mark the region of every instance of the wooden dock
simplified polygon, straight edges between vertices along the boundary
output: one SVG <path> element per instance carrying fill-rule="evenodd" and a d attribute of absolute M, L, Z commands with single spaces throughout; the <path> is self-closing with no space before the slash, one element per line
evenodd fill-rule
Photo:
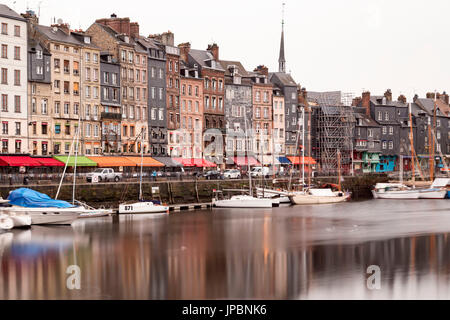
<path fill-rule="evenodd" d="M 174 212 L 184 211 L 195 210 L 209 209 L 212 208 L 212 203 L 197 203 L 193 204 L 183 204 L 169 205 L 169 211 Z"/>

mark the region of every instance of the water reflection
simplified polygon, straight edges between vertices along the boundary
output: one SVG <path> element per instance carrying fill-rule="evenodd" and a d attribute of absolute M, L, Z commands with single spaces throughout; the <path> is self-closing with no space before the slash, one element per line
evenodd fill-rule
<path fill-rule="evenodd" d="M 0 233 L 0 299 L 357 299 L 450 298 L 449 282 L 450 264 L 450 212 L 447 202 L 418 202 L 412 207 L 401 203 L 368 201 L 334 206 L 280 208 L 275 210 L 213 211 L 202 211 L 161 216 L 126 216 L 78 221 L 71 227 L 34 227 L 30 230 Z M 379 265 L 382 272 L 382 290 L 370 292 L 366 286 L 366 268 L 371 265 Z M 66 288 L 67 267 L 74 264 L 81 267 L 81 291 L 71 291 Z"/>

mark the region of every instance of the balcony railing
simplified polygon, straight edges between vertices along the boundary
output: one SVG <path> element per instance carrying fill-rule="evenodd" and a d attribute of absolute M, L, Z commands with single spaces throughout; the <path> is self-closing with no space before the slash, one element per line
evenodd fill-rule
<path fill-rule="evenodd" d="M 101 119 L 104 120 L 114 120 L 121 121 L 122 119 L 122 114 L 119 113 L 103 112 L 101 114 Z"/>

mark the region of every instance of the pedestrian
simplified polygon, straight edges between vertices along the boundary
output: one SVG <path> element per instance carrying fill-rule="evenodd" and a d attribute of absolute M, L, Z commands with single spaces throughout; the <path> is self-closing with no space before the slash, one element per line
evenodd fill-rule
<path fill-rule="evenodd" d="M 157 177 L 157 173 L 155 169 L 152 174 L 153 178 L 153 181 L 156 181 Z"/>

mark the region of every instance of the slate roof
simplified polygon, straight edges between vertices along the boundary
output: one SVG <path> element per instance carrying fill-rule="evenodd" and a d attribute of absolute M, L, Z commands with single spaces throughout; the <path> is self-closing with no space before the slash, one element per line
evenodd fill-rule
<path fill-rule="evenodd" d="M 308 91 L 307 96 L 308 101 L 316 103 L 320 105 L 342 105 L 342 99 L 341 93 L 340 91 L 328 92 L 312 92 Z"/>
<path fill-rule="evenodd" d="M 417 98 L 416 103 L 422 110 L 426 111 L 429 115 L 433 115 L 434 113 L 434 99 L 422 98 Z M 450 113 L 450 107 L 443 102 L 438 99 L 436 102 L 437 108 L 444 114 L 448 114 L 449 111 Z"/>
<path fill-rule="evenodd" d="M 229 71 L 228 66 L 234 65 L 238 68 L 238 72 L 240 76 L 245 77 L 249 76 L 248 75 L 248 73 L 241 63 L 242 62 L 236 61 L 232 61 L 220 60 L 219 62 L 224 70 L 225 70 L 225 75 L 228 76 L 232 76 L 231 72 Z"/>
<path fill-rule="evenodd" d="M 275 72 L 273 73 L 269 73 L 269 79 L 272 79 L 273 76 L 275 76 L 286 86 L 297 86 L 297 84 L 290 74 L 281 72 Z"/>
<path fill-rule="evenodd" d="M 119 44 L 127 46 L 134 46 L 135 44 L 135 43 L 130 37 L 130 43 L 127 43 L 120 38 L 122 37 L 119 37 L 119 32 L 118 34 L 115 30 L 108 26 L 100 23 L 95 22 L 96 25 L 101 27 L 105 31 L 109 34 L 119 42 Z"/>
<path fill-rule="evenodd" d="M 40 25 L 35 26 L 35 28 L 48 39 L 54 41 L 70 44 L 80 46 L 85 45 L 76 38 L 72 35 L 68 35 L 60 29 L 56 27 L 56 31 L 54 31 L 53 27 L 51 27 Z"/>
<path fill-rule="evenodd" d="M 42 53 L 45 55 L 51 55 L 51 54 L 43 44 L 38 41 L 34 39 L 29 37 L 28 40 L 28 48 L 29 52 L 32 52 L 32 49 L 38 47 L 36 46 L 40 46 L 42 49 Z"/>
<path fill-rule="evenodd" d="M 362 125 L 358 125 L 358 126 L 369 127 L 377 127 L 379 126 L 372 118 L 367 116 L 365 112 L 366 112 L 366 109 L 364 108 L 357 107 L 353 109 L 353 112 L 355 119 L 362 119 Z"/>
<path fill-rule="evenodd" d="M 215 61 L 213 56 L 209 51 L 205 50 L 201 50 L 191 49 L 189 53 L 189 54 L 201 67 L 205 68 L 209 68 L 215 70 L 221 71 L 225 71 L 222 67 L 219 62 L 216 61 L 216 63 L 215 68 L 210 67 L 206 62 L 206 61 L 213 60 Z"/>
<path fill-rule="evenodd" d="M 26 19 L 24 18 L 13 10 L 11 9 L 7 6 L 3 4 L 0 4 L 0 16 L 12 19 L 21 21 L 26 22 Z"/>

